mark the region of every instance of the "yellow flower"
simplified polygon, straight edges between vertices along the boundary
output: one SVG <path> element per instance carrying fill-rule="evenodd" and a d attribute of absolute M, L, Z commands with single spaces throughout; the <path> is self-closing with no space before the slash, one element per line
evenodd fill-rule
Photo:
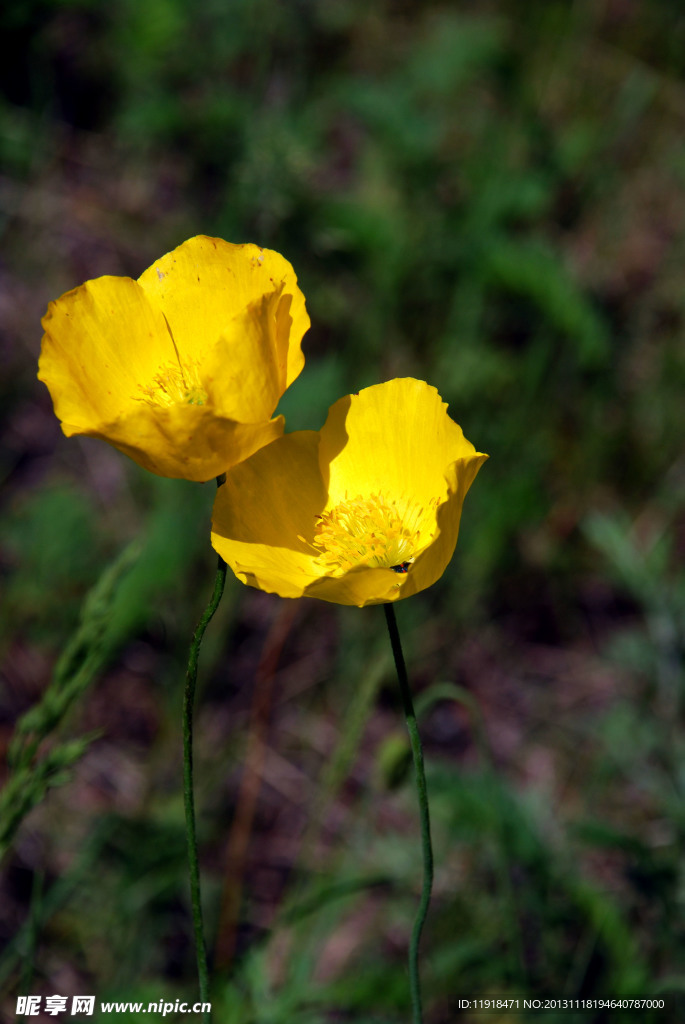
<path fill-rule="evenodd" d="M 283 434 L 284 417 L 271 418 L 281 396 L 303 367 L 301 340 L 310 323 L 293 268 L 280 254 L 251 244 L 237 245 L 198 235 L 161 258 L 137 279 L 107 276 L 86 282 L 50 304 L 42 322 L 44 330 L 38 377 L 47 384 L 64 433 L 96 436 L 119 448 L 148 470 L 164 476 L 204 481 L 216 476 Z"/>
<path fill-rule="evenodd" d="M 361 606 L 403 599 L 431 585 L 442 575 L 454 552 L 464 498 L 486 456 L 478 453 L 449 415 L 436 389 L 417 379 L 395 379 L 346 397 L 333 404 L 322 430 L 288 433 L 230 470 L 215 499 L 212 544 L 243 583 L 286 597 L 310 596 L 337 603 Z"/>

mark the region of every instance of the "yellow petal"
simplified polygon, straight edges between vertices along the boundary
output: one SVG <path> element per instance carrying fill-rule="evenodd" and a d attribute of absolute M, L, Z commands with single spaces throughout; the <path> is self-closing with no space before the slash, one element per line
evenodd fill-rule
<path fill-rule="evenodd" d="M 459 459 L 447 468 L 446 479 L 448 487 L 448 497 L 437 509 L 437 531 L 430 546 L 418 555 L 409 572 L 403 578 L 402 597 L 408 597 L 432 585 L 441 577 L 453 556 L 458 537 L 462 509 L 465 497 L 481 466 L 488 458 L 486 454 L 478 453 L 473 457 Z"/>
<path fill-rule="evenodd" d="M 243 582 L 289 597 L 301 596 L 307 584 L 317 578 L 313 543 L 315 520 L 325 501 L 326 492 L 318 470 L 318 433 L 302 431 L 285 436 L 256 452 L 253 457 L 233 467 L 223 485 L 217 491 L 213 514 L 212 544 Z"/>
<path fill-rule="evenodd" d="M 227 329 L 211 349 L 198 369 L 210 403 L 221 415 L 241 421 L 253 421 L 270 417 L 287 386 L 286 381 L 287 335 L 290 320 L 289 313 L 292 296 L 274 292 L 255 301 L 233 319 Z"/>
<path fill-rule="evenodd" d="M 404 577 L 399 577 L 387 569 L 377 568 L 360 568 L 349 572 L 341 577 L 322 576 L 308 586 L 305 591 L 305 596 L 313 597 L 330 602 L 344 605 L 362 607 L 367 605 L 392 602 L 403 596 L 401 580 Z"/>
<path fill-rule="evenodd" d="M 458 458 L 473 457 L 476 448 L 464 438 L 462 429 L 446 414 L 447 407 L 434 387 L 414 378 L 400 378 L 365 389 L 358 395 L 347 396 L 332 406 L 321 432 L 320 460 L 330 471 L 329 505 L 334 506 L 348 495 L 381 493 L 393 497 L 409 496 L 419 506 L 446 495 L 445 471 L 447 466 Z"/>
<path fill-rule="evenodd" d="M 53 399 L 55 411 L 68 435 L 114 420 L 128 409 L 140 393 L 140 384 L 151 380 L 161 365 L 174 358 L 173 346 L 161 311 L 152 305 L 140 285 L 129 278 L 106 276 L 88 282 L 51 303 L 42 322 L 45 333 L 39 363 L 39 378 L 47 384 Z"/>
<path fill-rule="evenodd" d="M 181 358 L 202 358 L 218 339 L 229 331 L 231 320 L 264 296 L 277 292 L 291 296 L 289 337 L 281 338 L 286 364 L 285 387 L 294 380 L 304 365 L 300 342 L 310 323 L 292 265 L 278 253 L 252 244 L 233 244 L 218 238 L 195 236 L 159 259 L 140 276 L 139 282 L 152 301 L 164 314 L 171 325 Z"/>
<path fill-rule="evenodd" d="M 80 431 L 108 442 L 128 455 L 144 468 L 159 475 L 203 482 L 218 476 L 236 461 L 244 459 L 282 435 L 285 421 L 282 416 L 252 424 L 245 424 L 217 416 L 209 406 L 179 405 L 152 411 L 146 405 L 140 405 L 134 412 L 99 429 Z"/>

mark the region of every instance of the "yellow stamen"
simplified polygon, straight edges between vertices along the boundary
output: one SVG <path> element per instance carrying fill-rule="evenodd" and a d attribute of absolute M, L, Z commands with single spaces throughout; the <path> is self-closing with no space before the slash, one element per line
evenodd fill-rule
<path fill-rule="evenodd" d="M 317 561 L 324 570 L 344 573 L 357 566 L 393 568 L 412 561 L 429 540 L 429 529 L 423 509 L 406 502 L 388 501 L 380 494 L 373 494 L 368 498 L 358 496 L 341 502 L 318 517 L 315 529 L 314 547 L 319 552 Z"/>
<path fill-rule="evenodd" d="M 195 361 L 189 361 L 184 364 L 177 362 L 171 362 L 162 366 L 153 378 L 151 384 L 145 386 L 139 385 L 142 396 L 135 396 L 136 400 L 145 402 L 150 405 L 155 406 L 170 407 L 176 404 L 205 405 L 208 396 L 202 385 L 199 374 L 198 365 Z"/>

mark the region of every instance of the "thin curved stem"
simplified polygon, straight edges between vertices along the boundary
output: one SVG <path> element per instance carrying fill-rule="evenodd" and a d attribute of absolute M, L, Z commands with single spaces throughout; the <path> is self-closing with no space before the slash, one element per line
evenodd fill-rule
<path fill-rule="evenodd" d="M 220 602 L 224 589 L 227 571 L 226 563 L 219 555 L 213 593 L 195 631 L 189 653 L 183 704 L 183 780 L 185 819 L 192 909 L 200 995 L 200 1002 L 209 1003 L 209 982 L 207 956 L 204 938 L 196 828 L 193 778 L 193 711 L 200 649 L 204 634 Z M 203 1024 L 209 1024 L 210 1013 L 203 1013 Z M 217 486 L 221 485 L 225 479 L 223 475 L 217 478 Z"/>
<path fill-rule="evenodd" d="M 421 897 L 412 932 L 409 953 L 409 968 L 413 1024 L 422 1024 L 423 1020 L 418 958 L 420 938 L 430 903 L 433 880 L 433 855 L 430 830 L 429 807 L 422 748 L 393 605 L 386 602 L 384 607 L 410 741 L 413 759 L 420 814 L 423 866 L 423 879 Z"/>

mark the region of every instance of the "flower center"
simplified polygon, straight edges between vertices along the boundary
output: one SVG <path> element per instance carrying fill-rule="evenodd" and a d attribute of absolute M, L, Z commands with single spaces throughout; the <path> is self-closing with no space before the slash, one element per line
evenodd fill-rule
<path fill-rule="evenodd" d="M 367 498 L 360 496 L 341 502 L 318 517 L 315 529 L 314 547 L 319 551 L 317 561 L 325 570 L 343 573 L 357 566 L 384 567 L 406 574 L 419 550 L 425 546 L 428 531 L 423 509 L 406 502 L 388 501 L 380 494 L 374 494 Z"/>
<path fill-rule="evenodd" d="M 199 377 L 198 364 L 194 361 L 190 361 L 184 364 L 177 362 L 171 362 L 162 366 L 155 375 L 149 385 L 140 385 L 138 389 L 142 392 L 142 396 L 136 396 L 136 400 L 143 401 L 154 407 L 170 407 L 177 404 L 204 405 L 207 400 L 207 393 L 203 388 Z"/>

